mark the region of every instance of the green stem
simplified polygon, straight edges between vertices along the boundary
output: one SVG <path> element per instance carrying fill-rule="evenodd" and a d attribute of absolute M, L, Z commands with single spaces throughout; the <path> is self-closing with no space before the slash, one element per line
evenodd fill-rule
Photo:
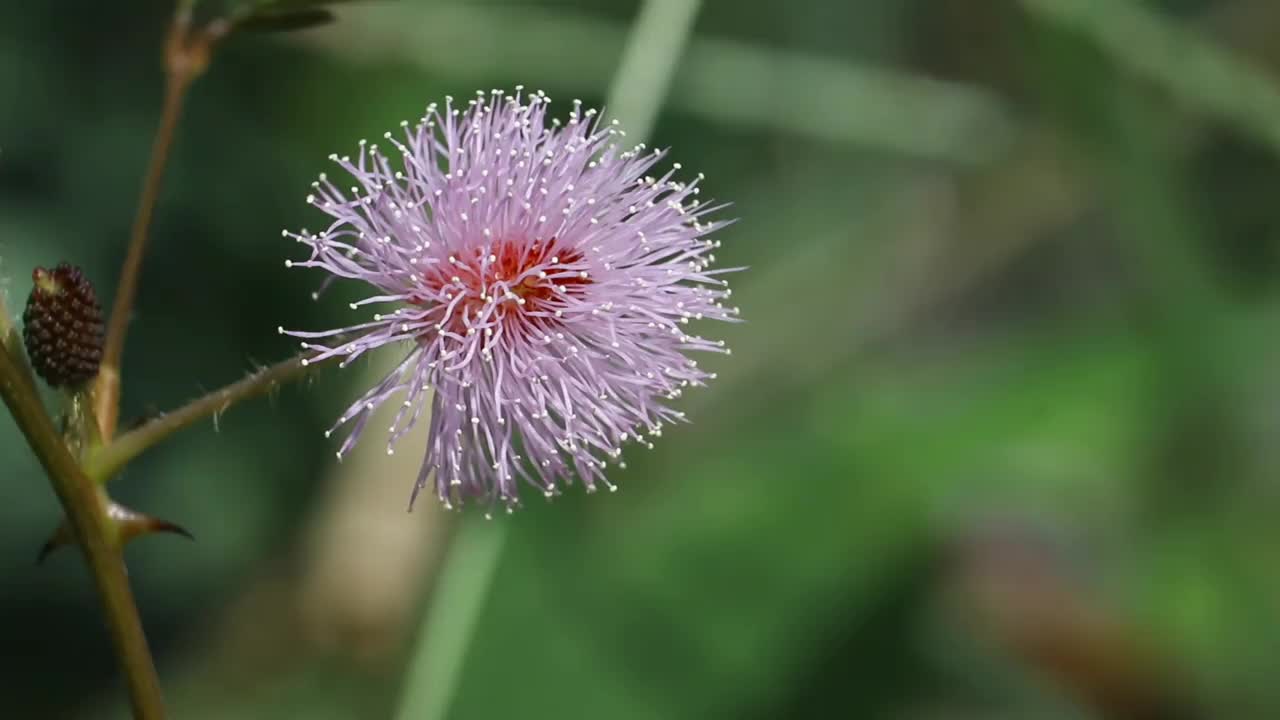
<path fill-rule="evenodd" d="M 164 61 L 166 82 L 160 121 L 154 139 L 125 258 L 123 262 L 105 337 L 103 358 L 94 390 L 95 412 L 103 438 L 108 441 L 114 436 L 119 412 L 121 385 L 120 366 L 153 216 L 159 197 L 165 169 L 187 93 L 194 81 L 207 70 L 214 48 L 230 29 L 225 21 L 216 21 L 203 28 L 192 30 L 191 13 L 194 3 L 185 0 L 178 5 L 166 39 Z"/>
<path fill-rule="evenodd" d="M 187 90 L 194 78 L 171 71 L 166 82 L 161 120 L 154 139 L 151 154 L 125 260 L 122 267 L 109 322 L 95 396 L 98 400 L 96 412 L 104 437 L 110 438 L 114 433 L 119 411 L 120 385 L 120 365 L 152 218 L 159 195 L 164 170 Z"/>
<path fill-rule="evenodd" d="M 15 373 L 15 379 L 21 382 L 30 393 L 36 394 L 36 380 L 29 364 L 25 359 L 24 341 L 21 332 L 14 327 L 8 313 L 7 304 L 0 298 L 0 331 L 3 335 L 3 351 L 9 354 L 14 359 Z"/>
<path fill-rule="evenodd" d="M 0 351 L 0 394 L 45 470 L 60 501 L 81 548 L 98 591 L 114 646 L 126 677 L 135 718 L 142 720 L 163 719 L 165 714 L 158 678 L 128 581 L 116 528 L 107 515 L 107 499 L 101 488 L 87 477 L 68 451 L 28 378 L 24 364 L 6 349 Z"/>
<path fill-rule="evenodd" d="M 240 380 L 195 400 L 177 410 L 160 416 L 131 431 L 122 434 L 108 444 L 91 451 L 86 460 L 86 471 L 92 480 L 101 483 L 110 479 L 131 460 L 173 433 L 203 418 L 218 416 L 237 402 L 267 393 L 317 367 L 301 357 L 296 357 L 259 369 Z"/>

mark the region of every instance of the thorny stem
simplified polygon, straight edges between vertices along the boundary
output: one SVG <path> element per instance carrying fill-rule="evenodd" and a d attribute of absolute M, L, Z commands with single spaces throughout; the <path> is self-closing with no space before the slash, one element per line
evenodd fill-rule
<path fill-rule="evenodd" d="M 99 375 L 94 390 L 94 404 L 103 440 L 108 441 L 114 436 L 119 412 L 121 360 L 152 220 L 175 131 L 190 84 L 207 69 L 215 45 L 232 27 L 227 21 L 217 21 L 196 30 L 191 27 L 192 2 L 181 2 L 171 24 L 164 48 L 165 88 L 160 122 L 155 135 L 125 258 L 121 271 L 110 316 Z"/>
<path fill-rule="evenodd" d="M 299 356 L 259 369 L 240 380 L 195 400 L 176 410 L 153 419 L 139 427 L 123 434 L 104 446 L 90 452 L 86 460 L 86 470 L 92 480 L 101 483 L 110 479 L 127 463 L 150 447 L 177 431 L 203 418 L 218 416 L 237 402 L 267 393 L 315 368 L 319 364 L 308 364 L 303 357 Z"/>
<path fill-rule="evenodd" d="M 154 664 L 128 580 L 122 552 L 121 526 L 110 514 L 112 505 L 101 486 L 90 478 L 70 452 L 43 405 L 5 306 L 0 302 L 0 332 L 4 332 L 0 352 L 0 394 L 48 476 L 98 590 L 108 629 L 126 680 L 135 719 L 164 720 L 164 702 Z M 101 368 L 93 393 L 94 416 L 99 420 L 89 430 L 100 430 L 104 441 L 113 436 L 118 415 L 121 356 L 146 242 L 169 151 L 188 86 L 206 69 L 213 46 L 231 27 L 223 21 L 192 32 L 191 23 L 192 0 L 180 0 L 165 45 L 165 98 L 111 315 Z"/>
<path fill-rule="evenodd" d="M 98 590 L 110 635 L 126 677 L 135 717 L 144 720 L 162 719 L 165 714 L 158 678 L 129 584 L 123 560 L 120 537 L 115 524 L 107 515 L 108 501 L 101 487 L 88 478 L 69 452 L 45 410 L 21 356 L 0 347 L 0 391 L 14 419 L 43 466 L 62 505 Z"/>
<path fill-rule="evenodd" d="M 22 382 L 31 392 L 35 394 L 36 380 L 30 366 L 25 360 L 25 352 L 24 341 L 21 333 L 13 324 L 4 296 L 0 293 L 0 339 L 2 339 L 3 350 L 13 358 L 16 372 L 16 379 Z"/>

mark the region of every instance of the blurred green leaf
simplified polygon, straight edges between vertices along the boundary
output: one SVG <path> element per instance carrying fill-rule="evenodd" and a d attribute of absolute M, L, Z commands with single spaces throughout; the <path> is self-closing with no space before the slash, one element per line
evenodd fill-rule
<path fill-rule="evenodd" d="M 249 16 L 238 23 L 238 27 L 247 30 L 258 32 L 286 32 L 312 28 L 333 22 L 337 18 L 328 10 L 312 9 L 308 10 L 259 12 Z"/>
<path fill-rule="evenodd" d="M 300 12 L 322 10 L 329 6 L 360 1 L 361 0 L 245 0 L 241 2 L 231 4 L 231 11 L 233 16 L 246 17 L 255 17 L 264 15 L 287 14 L 292 14 Z"/>
<path fill-rule="evenodd" d="M 775 129 L 818 141 L 858 145 L 948 162 L 980 163 L 996 155 L 1015 131 L 1014 121 L 1001 99 L 975 85 L 934 79 L 899 68 L 827 58 L 813 53 L 699 33 L 692 38 L 675 75 L 665 107 L 731 126 Z M 552 79 L 558 88 L 576 93 L 601 93 L 622 56 L 626 26 L 590 13 L 529 3 L 401 3 L 358 14 L 350 23 L 350 37 L 316 37 L 317 42 L 343 57 L 410 64 L 429 72 L 483 84 L 515 67 L 523 79 Z M 573 49 L 572 53 L 547 52 L 560 47 Z"/>
<path fill-rule="evenodd" d="M 1280 93 L 1276 89 L 1276 80 L 1261 69 L 1205 36 L 1133 0 L 1021 0 L 1029 12 L 1045 21 L 1064 26 L 1085 35 L 1116 62 L 1158 84 L 1178 100 L 1216 115 L 1267 142 L 1274 151 L 1280 152 Z"/>
<path fill-rule="evenodd" d="M 276 10 L 296 10 L 316 8 L 332 5 L 345 4 L 355 2 L 362 2 L 366 0 L 268 0 L 261 5 Z"/>

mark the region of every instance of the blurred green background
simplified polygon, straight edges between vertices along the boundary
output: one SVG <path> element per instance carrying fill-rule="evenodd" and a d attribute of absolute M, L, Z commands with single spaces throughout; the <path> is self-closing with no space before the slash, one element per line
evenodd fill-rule
<path fill-rule="evenodd" d="M 751 266 L 732 280 L 746 324 L 717 329 L 735 355 L 704 360 L 721 375 L 716 385 L 681 400 L 694 424 L 668 432 L 653 452 L 629 447 L 618 494 L 570 494 L 485 524 L 477 511 L 446 516 L 427 501 L 404 513 L 415 467 L 367 454 L 337 466 L 322 432 L 379 365 L 328 373 L 189 430 L 144 456 L 111 485 L 119 500 L 184 524 L 198 541 L 148 536 L 129 548 L 131 574 L 175 718 L 1280 718 L 1280 522 L 1280 161 L 1280 5 L 1272 0 L 710 0 L 697 9 L 690 37 L 663 26 L 677 52 L 638 54 L 640 69 L 674 63 L 652 134 L 742 221 L 721 232 L 720 264 Z M 172 407 L 294 350 L 275 327 L 317 328 L 348 320 L 349 286 L 311 302 L 319 277 L 283 268 L 297 250 L 278 231 L 320 222 L 302 199 L 328 155 L 418 115 L 430 100 L 521 83 L 546 89 L 564 113 L 571 98 L 604 103 L 641 2 L 401 2 L 343 4 L 338 24 L 293 35 L 232 37 L 194 89 L 173 152 L 125 360 L 123 421 Z M 72 259 L 111 297 L 161 99 L 160 45 L 171 2 L 0 2 L 0 268 L 11 307 L 21 307 L 32 266 Z M 118 718 L 128 713 L 89 579 L 72 551 L 33 561 L 60 511 L 30 452 L 8 419 L 0 420 L 0 702 L 12 718 Z"/>

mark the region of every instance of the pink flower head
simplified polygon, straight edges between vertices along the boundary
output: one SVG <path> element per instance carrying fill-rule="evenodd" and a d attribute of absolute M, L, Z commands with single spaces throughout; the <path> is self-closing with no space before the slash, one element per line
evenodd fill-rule
<path fill-rule="evenodd" d="M 312 354 L 309 363 L 340 355 L 342 367 L 369 350 L 395 343 L 408 351 L 397 367 L 342 414 L 334 428 L 353 423 L 337 457 L 350 451 L 376 408 L 396 396 L 400 403 L 386 450 L 411 429 L 430 400 L 429 445 L 412 497 L 434 476 L 435 492 L 447 508 L 470 497 L 516 505 L 519 478 L 551 497 L 576 474 L 591 492 L 601 485 L 616 489 L 604 476 L 607 462 L 618 462 L 624 442 L 660 435 L 665 424 L 685 417 L 663 403 L 714 377 L 686 355 L 689 350 L 728 352 L 723 343 L 690 333 L 690 320 L 736 320 L 737 309 L 722 306 L 730 291 L 711 266 L 718 242 L 707 237 L 730 221 L 706 219 L 716 208 L 698 201 L 700 178 L 687 183 L 673 179 L 679 164 L 657 178 L 647 174 L 664 154 L 643 147 L 621 152 L 614 142 L 624 134 L 575 101 L 566 123 L 546 118 L 550 100 L 541 92 L 523 97 L 518 87 L 515 96 L 480 92 L 463 108 L 430 104 L 419 123 L 402 122 L 403 136 L 386 133 L 387 149 L 361 141 L 357 158 L 331 156 L 356 182 L 346 194 L 322 174 L 307 201 L 333 218 L 323 232 L 284 233 L 309 247 L 311 257 L 285 265 L 322 268 L 333 276 L 360 280 L 373 287 L 373 295 L 350 306 L 390 305 L 365 322 L 324 332 L 292 332 Z"/>

